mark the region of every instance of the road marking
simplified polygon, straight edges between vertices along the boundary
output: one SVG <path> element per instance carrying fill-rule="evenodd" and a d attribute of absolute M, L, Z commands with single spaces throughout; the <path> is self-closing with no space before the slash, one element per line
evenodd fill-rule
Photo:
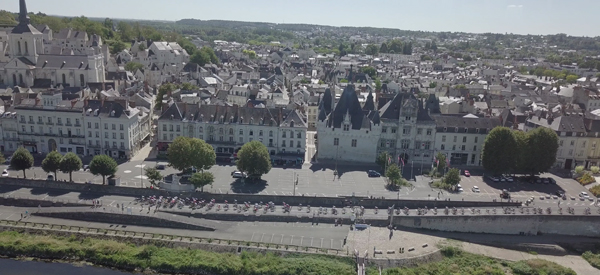
<path fill-rule="evenodd" d="M 321 238 L 321 243 L 320 248 L 324 247 L 323 246 L 323 238 Z"/>
<path fill-rule="evenodd" d="M 130 170 L 126 170 L 122 172 L 126 174 L 132 173 L 132 171 Z"/>
<path fill-rule="evenodd" d="M 272 234 L 271 241 L 269 242 L 273 243 L 274 235 L 275 234 Z"/>
<path fill-rule="evenodd" d="M 290 245 L 294 244 L 293 243 L 294 235 L 291 235 L 291 238 Z"/>
<path fill-rule="evenodd" d="M 330 248 L 333 249 L 333 239 L 331 239 L 331 241 Z"/>
<path fill-rule="evenodd" d="M 5 219 L 10 219 L 14 214 L 14 213 L 10 215 Z"/>
<path fill-rule="evenodd" d="M 303 240 L 303 236 L 301 236 L 301 239 L 300 246 L 302 246 Z"/>
<path fill-rule="evenodd" d="M 313 246 L 313 242 L 314 238 L 311 238 L 311 242 L 310 246 L 312 247 Z"/>
<path fill-rule="evenodd" d="M 280 244 L 284 243 L 283 242 L 284 234 L 281 234 L 281 237 Z"/>
<path fill-rule="evenodd" d="M 255 241 L 253 240 L 255 233 L 255 232 L 253 232 L 251 239 L 251 241 Z"/>
<path fill-rule="evenodd" d="M 265 233 L 263 233 L 261 237 L 260 243 L 261 242 L 263 242 L 263 240 Z"/>

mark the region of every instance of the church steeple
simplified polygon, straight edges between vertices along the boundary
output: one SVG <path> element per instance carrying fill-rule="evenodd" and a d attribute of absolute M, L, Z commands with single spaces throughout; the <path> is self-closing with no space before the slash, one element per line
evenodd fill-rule
<path fill-rule="evenodd" d="M 30 24 L 30 18 L 29 18 L 26 4 L 25 0 L 20 0 L 20 7 L 19 20 L 19 24 L 27 25 Z"/>

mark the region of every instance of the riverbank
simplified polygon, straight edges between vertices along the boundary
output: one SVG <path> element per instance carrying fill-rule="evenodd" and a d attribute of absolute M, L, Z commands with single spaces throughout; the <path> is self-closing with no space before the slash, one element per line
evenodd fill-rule
<path fill-rule="evenodd" d="M 89 275 L 127 275 L 142 274 L 140 273 L 131 273 L 95 266 L 84 263 L 71 263 L 53 262 L 32 260 L 31 258 L 19 259 L 14 259 L 0 258 L 1 275 L 21 275 L 25 274 L 32 275 L 40 274 L 47 275 L 82 274 Z"/>

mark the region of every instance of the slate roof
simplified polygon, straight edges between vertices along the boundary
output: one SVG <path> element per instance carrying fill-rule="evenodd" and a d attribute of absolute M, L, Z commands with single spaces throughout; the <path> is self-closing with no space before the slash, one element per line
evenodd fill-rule
<path fill-rule="evenodd" d="M 527 120 L 527 124 L 531 126 L 538 127 L 544 127 L 549 128 L 557 132 L 566 132 L 585 133 L 586 129 L 584 123 L 583 116 L 576 115 L 572 116 L 563 115 L 559 117 L 549 120 L 543 117 L 535 116 Z"/>
<path fill-rule="evenodd" d="M 358 130 L 362 128 L 370 128 L 369 120 L 364 114 L 360 105 L 357 94 L 356 94 L 354 85 L 350 84 L 347 85 L 333 111 L 329 116 L 328 123 L 328 127 L 341 128 L 346 116 L 349 116 L 350 126 L 353 130 Z"/>
<path fill-rule="evenodd" d="M 468 133 L 477 133 L 477 129 L 480 129 L 478 133 L 486 133 L 486 131 L 494 128 L 501 125 L 501 120 L 499 117 L 485 118 L 475 118 L 469 117 L 453 116 L 433 115 L 432 118 L 435 121 L 437 130 L 439 132 L 445 132 Z M 487 130 L 481 130 L 486 128 Z"/>
<path fill-rule="evenodd" d="M 87 56 L 83 55 L 39 55 L 36 67 L 41 68 L 68 69 L 89 69 Z"/>

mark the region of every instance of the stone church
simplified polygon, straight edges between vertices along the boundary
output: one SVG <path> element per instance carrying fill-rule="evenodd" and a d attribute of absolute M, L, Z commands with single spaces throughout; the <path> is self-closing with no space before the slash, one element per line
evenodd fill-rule
<path fill-rule="evenodd" d="M 8 42 L 4 47 L 8 56 L 8 63 L 0 63 L 0 83 L 10 86 L 30 87 L 43 86 L 84 87 L 89 83 L 105 82 L 104 57 L 100 38 L 94 34 L 90 47 L 86 47 L 85 52 L 79 51 L 66 50 L 51 54 L 45 54 L 45 46 L 51 43 L 46 41 L 47 37 L 30 23 L 25 0 L 20 0 L 19 24 L 8 34 Z"/>

